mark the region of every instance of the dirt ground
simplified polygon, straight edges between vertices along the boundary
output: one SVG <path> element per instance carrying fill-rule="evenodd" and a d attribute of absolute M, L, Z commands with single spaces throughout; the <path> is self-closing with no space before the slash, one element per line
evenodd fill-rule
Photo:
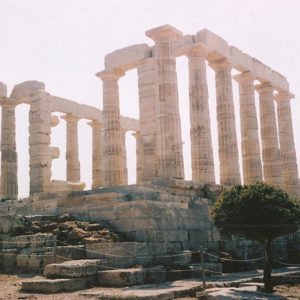
<path fill-rule="evenodd" d="M 74 299 L 83 300 L 92 299 L 89 297 L 80 296 L 81 291 L 67 293 L 55 294 L 34 294 L 24 293 L 20 291 L 21 287 L 21 282 L 26 280 L 30 280 L 35 277 L 39 277 L 39 276 L 27 274 L 22 274 L 10 275 L 0 274 L 0 300 L 15 300 L 19 299 L 36 300 L 67 300 Z M 281 285 L 275 287 L 275 293 L 284 296 L 288 299 L 295 300 L 300 300 L 300 284 L 292 286 L 288 285 Z M 187 300 L 193 300 L 197 298 L 180 298 Z M 96 290 L 98 288 L 93 288 L 89 291 Z"/>

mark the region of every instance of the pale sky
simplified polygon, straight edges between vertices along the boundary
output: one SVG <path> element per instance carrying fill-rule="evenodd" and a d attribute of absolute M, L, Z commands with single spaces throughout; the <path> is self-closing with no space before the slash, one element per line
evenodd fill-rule
<path fill-rule="evenodd" d="M 297 96 L 292 102 L 292 109 L 298 165 L 300 161 L 300 22 L 300 0 L 133 0 L 0 0 L 0 81 L 7 84 L 9 93 L 14 85 L 24 81 L 33 80 L 43 81 L 46 85 L 46 90 L 51 94 L 100 108 L 102 107 L 102 83 L 94 74 L 104 68 L 104 56 L 115 50 L 135 44 L 146 43 L 153 45 L 152 41 L 145 36 L 145 31 L 164 24 L 170 24 L 186 34 L 194 34 L 203 28 L 207 28 L 244 52 L 258 59 L 286 77 L 290 85 L 290 91 Z M 191 178 L 189 151 L 189 125 L 188 76 L 187 61 L 184 56 L 177 60 L 177 67 L 184 149 L 186 180 Z M 25 197 L 28 193 L 28 107 L 24 105 L 17 108 L 17 144 L 19 159 L 19 184 L 20 196 Z M 137 72 L 133 70 L 120 80 L 121 114 L 138 118 Z M 79 134 L 82 179 L 90 187 L 91 175 L 91 129 L 81 120 Z M 53 161 L 53 179 L 65 179 L 65 125 L 63 119 L 59 126 L 53 129 L 52 145 L 60 147 L 61 155 L 60 159 Z M 215 91 L 213 71 L 208 67 L 208 76 L 216 174 L 218 183 L 218 155 L 215 110 Z M 135 180 L 134 138 L 127 133 L 129 178 L 132 184 Z M 234 81 L 234 95 L 236 108 L 238 112 L 238 89 Z M 239 118 L 237 118 L 237 128 L 239 137 Z"/>

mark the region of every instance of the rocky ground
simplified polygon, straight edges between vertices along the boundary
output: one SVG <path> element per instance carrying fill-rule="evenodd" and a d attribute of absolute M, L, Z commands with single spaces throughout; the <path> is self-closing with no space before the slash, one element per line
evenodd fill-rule
<path fill-rule="evenodd" d="M 82 291 L 78 291 L 76 292 L 47 295 L 37 294 L 22 293 L 20 290 L 21 286 L 21 281 L 30 280 L 37 275 L 24 274 L 6 275 L 0 274 L 0 300 L 14 300 L 18 299 L 39 300 L 64 300 L 75 299 L 82 300 L 93 299 L 91 298 L 98 299 L 90 296 L 89 297 L 81 296 Z M 300 284 L 297 285 L 281 285 L 275 287 L 275 293 L 286 297 L 291 300 L 300 300 Z M 88 290 L 91 292 L 100 290 L 102 288 L 95 287 Z M 195 300 L 198 298 L 192 298 L 180 298 L 187 300 Z"/>
<path fill-rule="evenodd" d="M 21 224 L 13 228 L 12 236 L 27 235 L 38 233 L 52 233 L 56 235 L 58 240 L 58 245 L 64 245 L 64 243 L 75 245 L 95 243 L 118 242 L 125 241 L 124 236 L 113 232 L 101 224 L 78 221 L 74 220 L 70 215 L 66 214 L 58 217 L 54 216 L 43 219 L 41 216 L 37 219 L 33 218 L 32 221 L 29 217 L 21 219 Z"/>

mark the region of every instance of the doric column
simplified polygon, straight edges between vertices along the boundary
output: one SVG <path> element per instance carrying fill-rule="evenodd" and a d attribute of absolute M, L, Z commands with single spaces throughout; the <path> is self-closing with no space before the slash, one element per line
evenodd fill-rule
<path fill-rule="evenodd" d="M 78 124 L 79 118 L 74 116 L 70 114 L 65 115 L 61 117 L 66 121 L 66 151 L 67 173 L 67 181 L 70 182 L 79 182 L 80 180 L 80 164 L 79 160 L 78 141 Z"/>
<path fill-rule="evenodd" d="M 239 166 L 239 162 L 236 131 L 235 116 L 233 97 L 231 71 L 232 67 L 229 62 L 223 59 L 209 63 L 209 66 L 213 68 L 215 72 L 216 92 L 217 111 L 218 133 L 219 150 L 220 170 L 220 183 L 226 185 L 233 185 L 241 183 Z"/>
<path fill-rule="evenodd" d="M 195 47 L 186 54 L 188 58 L 189 68 L 189 84 L 190 106 L 190 118 L 191 126 L 190 130 L 191 144 L 192 174 L 193 181 L 207 183 L 215 183 L 214 165 L 211 135 L 210 118 L 208 100 L 208 91 L 206 75 L 206 63 L 205 58 L 209 51 L 201 47 Z"/>
<path fill-rule="evenodd" d="M 87 124 L 90 125 L 92 129 L 92 189 L 95 189 L 100 187 L 103 185 L 102 174 L 102 124 L 96 121 L 92 121 Z"/>
<path fill-rule="evenodd" d="M 157 108 L 159 91 L 158 82 L 158 70 L 156 58 L 151 57 L 138 63 L 137 67 L 138 77 L 139 100 L 140 122 L 140 153 L 142 162 L 141 167 L 141 182 L 150 181 L 158 177 L 158 167 L 157 144 Z"/>
<path fill-rule="evenodd" d="M 126 135 L 127 129 L 123 128 L 121 128 L 121 138 L 122 148 L 123 162 L 124 168 L 123 166 L 124 172 L 124 184 L 127 185 L 128 183 L 128 174 L 127 161 L 127 157 L 126 140 Z"/>
<path fill-rule="evenodd" d="M 243 170 L 244 184 L 249 184 L 254 183 L 259 181 L 263 181 L 262 169 L 262 165 L 261 161 L 259 140 L 258 129 L 257 114 L 255 104 L 255 96 L 254 83 L 255 77 L 249 72 L 245 72 L 234 76 L 234 78 L 239 84 L 240 108 L 241 139 L 242 153 Z"/>
<path fill-rule="evenodd" d="M 106 70 L 95 74 L 102 79 L 103 83 L 103 167 L 104 177 L 103 186 L 116 186 L 125 184 L 124 177 L 124 166 L 122 148 L 121 132 L 120 115 L 119 98 L 118 79 L 125 74 L 120 70 Z"/>
<path fill-rule="evenodd" d="M 280 145 L 281 163 L 282 171 L 283 189 L 290 194 L 300 196 L 300 191 L 298 175 L 298 169 L 294 139 L 292 119 L 290 101 L 295 96 L 293 94 L 279 91 L 275 98 L 277 102 L 277 113 Z"/>
<path fill-rule="evenodd" d="M 50 148 L 51 118 L 50 95 L 44 91 L 35 91 L 31 102 L 29 114 L 29 144 L 30 166 L 30 194 L 47 191 L 51 190 L 52 185 L 51 178 L 52 173 L 51 172 L 52 159 L 58 155 L 56 148 Z"/>
<path fill-rule="evenodd" d="M 142 181 L 142 164 L 143 164 L 141 146 L 141 135 L 139 131 L 137 131 L 132 134 L 136 139 L 136 181 L 137 183 L 141 183 Z"/>
<path fill-rule="evenodd" d="M 155 41 L 154 54 L 157 60 L 158 66 L 158 74 L 159 94 L 157 114 L 158 151 L 159 169 L 159 177 L 164 178 L 184 178 L 184 173 L 181 132 L 178 98 L 177 75 L 176 68 L 175 41 L 182 36 L 182 33 L 169 25 L 165 25 L 146 32 L 146 35 Z"/>
<path fill-rule="evenodd" d="M 275 112 L 273 95 L 274 87 L 268 82 L 266 82 L 255 86 L 255 89 L 259 92 L 260 112 L 260 124 L 261 130 L 262 150 L 264 181 L 271 184 L 282 186 L 282 178 L 281 171 L 280 154 L 278 144 L 278 138 Z"/>
<path fill-rule="evenodd" d="M 1 200 L 9 199 L 13 200 L 17 199 L 18 195 L 18 164 L 16 148 L 16 135 L 15 112 L 15 108 L 17 104 L 19 104 L 16 100 L 7 98 L 0 98 L 0 104 L 2 107 L 1 139 Z"/>

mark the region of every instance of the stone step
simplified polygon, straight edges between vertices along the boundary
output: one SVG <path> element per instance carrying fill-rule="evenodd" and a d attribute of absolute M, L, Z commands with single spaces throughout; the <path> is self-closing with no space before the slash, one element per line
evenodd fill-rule
<path fill-rule="evenodd" d="M 51 293 L 55 293 L 62 292 L 78 290 L 86 288 L 87 280 L 86 278 L 71 278 L 67 279 L 41 279 L 29 281 L 23 281 L 22 284 L 22 291 L 27 292 Z"/>
<path fill-rule="evenodd" d="M 44 276 L 48 278 L 75 278 L 86 277 L 96 275 L 97 271 L 100 270 L 101 260 L 76 260 L 68 261 L 61 263 L 50 264 L 45 267 L 44 272 Z"/>
<path fill-rule="evenodd" d="M 100 271 L 97 272 L 97 285 L 101 286 L 112 287 L 122 287 L 138 285 L 159 283 L 161 282 L 177 280 L 189 278 L 201 278 L 201 272 L 200 265 L 191 265 L 189 268 L 183 269 L 178 268 L 168 269 L 162 266 L 158 266 L 150 268 L 136 268 L 120 269 Z M 221 264 L 206 264 L 205 267 L 206 269 L 214 272 L 221 271 Z M 210 272 L 206 272 L 207 276 L 211 276 Z"/>

